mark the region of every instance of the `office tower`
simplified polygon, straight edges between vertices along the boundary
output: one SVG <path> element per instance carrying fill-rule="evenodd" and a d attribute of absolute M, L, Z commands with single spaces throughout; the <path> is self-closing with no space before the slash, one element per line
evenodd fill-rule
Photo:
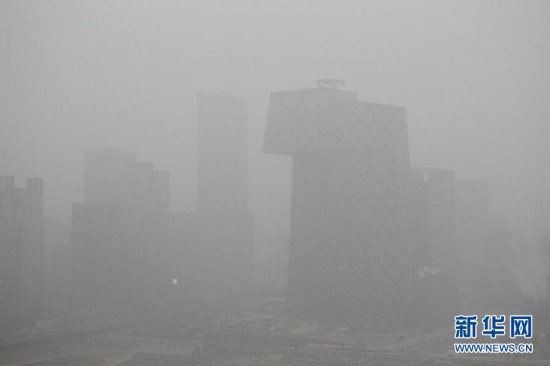
<path fill-rule="evenodd" d="M 133 206 L 152 207 L 164 210 L 169 210 L 169 173 L 165 171 L 154 170 L 153 163 L 138 161 L 135 153 L 127 152 L 116 149 L 104 149 L 100 151 L 89 151 L 85 153 L 84 176 L 84 202 L 93 203 L 115 203 L 127 206 Z"/>
<path fill-rule="evenodd" d="M 511 237 L 505 221 L 490 212 L 488 180 L 483 179 L 456 179 L 455 186 L 457 249 L 457 259 L 460 265 L 458 273 L 459 279 L 460 313 L 485 313 L 492 312 L 500 314 L 509 314 L 521 311 L 521 293 L 518 282 L 518 277 L 514 269 L 518 262 L 513 259 Z"/>
<path fill-rule="evenodd" d="M 43 200 L 43 182 L 41 178 L 27 178 L 26 188 L 16 188 L 14 176 L 0 176 L 0 328 L 14 328 L 31 325 L 42 316 L 44 283 L 43 282 L 44 229 Z"/>
<path fill-rule="evenodd" d="M 414 259 L 416 269 L 420 270 L 425 266 L 432 266 L 447 270 L 453 269 L 456 258 L 455 207 L 455 175 L 453 171 L 442 169 L 431 169 L 415 167 L 411 171 L 411 216 L 413 224 L 413 232 L 414 244 L 410 254 Z"/>
<path fill-rule="evenodd" d="M 385 333 L 408 328 L 407 314 L 411 304 L 408 284 L 412 271 L 407 259 L 407 243 L 410 238 L 410 221 L 407 195 L 409 172 L 408 144 L 405 108 L 361 101 L 355 93 L 337 89 L 344 82 L 337 80 L 319 80 L 317 88 L 276 92 L 271 94 L 263 152 L 293 156 L 290 247 L 287 302 L 290 313 L 295 316 L 315 317 L 334 320 L 368 333 Z"/>
<path fill-rule="evenodd" d="M 207 95 L 198 95 L 198 212 L 218 212 L 222 213 L 245 212 L 247 208 L 247 122 L 246 101 L 225 93 Z"/>
<path fill-rule="evenodd" d="M 198 223 L 198 232 L 201 247 L 199 251 L 197 264 L 205 289 L 221 294 L 228 294 L 245 289 L 251 278 L 253 266 L 253 231 L 252 216 L 247 209 L 247 122 L 246 101 L 224 93 L 198 96 L 198 185 L 197 189 Z"/>
<path fill-rule="evenodd" d="M 416 327 L 429 330 L 446 327 L 451 319 L 456 315 L 458 309 L 456 305 L 458 299 L 457 275 L 458 264 L 456 254 L 455 211 L 455 175 L 453 171 L 442 169 L 431 169 L 415 167 L 411 169 L 410 193 L 412 228 L 410 255 L 411 262 L 416 272 L 413 285 L 414 290 Z"/>
<path fill-rule="evenodd" d="M 73 204 L 72 254 L 73 258 L 73 307 L 94 312 L 107 311 L 123 315 L 134 315 L 151 309 L 154 305 L 156 291 L 169 282 L 170 278 L 163 278 L 162 256 L 168 255 L 167 251 L 169 216 L 169 172 L 155 170 L 152 164 L 136 160 L 135 155 L 117 150 L 104 150 L 85 153 L 85 202 Z"/>
<path fill-rule="evenodd" d="M 479 255 L 486 243 L 488 233 L 489 213 L 489 194 L 488 181 L 484 179 L 456 179 L 455 187 L 456 207 L 457 250 L 457 253 L 463 264 L 480 261 L 484 259 Z"/>

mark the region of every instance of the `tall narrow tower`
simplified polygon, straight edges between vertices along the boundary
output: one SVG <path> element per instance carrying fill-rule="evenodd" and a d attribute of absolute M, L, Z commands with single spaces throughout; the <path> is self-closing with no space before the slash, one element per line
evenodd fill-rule
<path fill-rule="evenodd" d="M 198 208 L 201 248 L 198 262 L 200 275 L 205 287 L 219 294 L 232 292 L 244 288 L 252 275 L 253 257 L 253 234 L 252 217 L 247 209 L 247 124 L 246 101 L 225 93 L 198 96 Z"/>
<path fill-rule="evenodd" d="M 43 309 L 44 271 L 43 266 L 44 252 L 43 178 L 32 177 L 27 179 L 25 188 L 15 188 L 15 176 L 0 176 L 0 329 L 7 327 L 14 328 L 31 325 L 35 321 L 41 318 Z"/>
<path fill-rule="evenodd" d="M 243 212 L 247 210 L 247 127 L 246 100 L 237 98 L 225 93 L 220 93 L 209 95 L 198 95 L 198 210 L 202 212 Z"/>

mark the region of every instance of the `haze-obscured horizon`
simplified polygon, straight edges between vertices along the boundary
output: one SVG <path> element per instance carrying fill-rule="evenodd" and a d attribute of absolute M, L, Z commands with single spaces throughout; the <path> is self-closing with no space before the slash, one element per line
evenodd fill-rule
<path fill-rule="evenodd" d="M 72 202 L 82 200 L 83 151 L 114 147 L 136 152 L 140 159 L 153 162 L 156 168 L 171 171 L 171 208 L 177 211 L 195 208 L 196 176 L 197 93 L 227 92 L 248 99 L 249 205 L 251 212 L 274 211 L 273 217 L 284 220 L 288 213 L 290 160 L 261 153 L 270 91 L 313 87 L 315 79 L 333 77 L 346 80 L 346 90 L 357 91 L 363 100 L 407 107 L 411 162 L 413 166 L 453 169 L 460 178 L 488 178 L 492 210 L 510 219 L 512 226 L 526 235 L 547 235 L 550 212 L 549 127 L 546 113 L 550 91 L 550 23 L 550 3 L 539 1 L 386 1 L 382 2 L 286 1 L 273 2 L 173 1 L 154 2 L 142 1 L 0 1 L 0 120 L 1 172 L 21 178 L 34 174 L 45 178 L 46 215 L 69 220 Z"/>

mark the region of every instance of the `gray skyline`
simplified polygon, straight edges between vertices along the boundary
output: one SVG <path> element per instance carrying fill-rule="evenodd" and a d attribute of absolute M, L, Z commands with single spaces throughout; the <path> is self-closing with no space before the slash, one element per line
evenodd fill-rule
<path fill-rule="evenodd" d="M 281 202 L 288 199 L 288 159 L 260 155 L 269 91 L 304 87 L 325 76 L 346 79 L 349 90 L 356 90 L 363 99 L 407 107 L 412 165 L 454 169 L 463 178 L 488 178 L 491 190 L 491 207 L 512 220 L 512 225 L 526 234 L 547 234 L 547 220 L 550 215 L 550 172 L 546 169 L 548 152 L 546 137 L 550 136 L 545 107 L 550 90 L 549 58 L 550 29 L 547 22 L 550 4 L 540 1 L 455 1 L 387 2 L 283 1 L 264 3 L 252 1 L 167 2 L 51 1 L 1 1 L 0 6 L 0 87 L 2 171 L 20 177 L 30 175 L 45 176 L 47 215 L 69 218 L 71 202 L 82 198 L 82 153 L 86 150 L 112 146 L 126 149 L 172 173 L 172 208 L 193 209 L 195 205 L 196 165 L 196 93 L 225 91 L 248 98 L 249 113 L 250 208 L 286 210 Z"/>
<path fill-rule="evenodd" d="M 520 364 L 543 362 L 550 358 L 550 127 L 548 110 L 550 91 L 550 2 L 541 0 L 391 0 L 367 1 L 305 0 L 184 0 L 0 0 L 0 364 L 110 364 L 293 365 L 485 363 L 499 365 L 504 359 Z M 529 357 L 463 355 L 460 345 L 478 338 L 481 350 L 522 353 L 518 341 L 524 342 Z"/>

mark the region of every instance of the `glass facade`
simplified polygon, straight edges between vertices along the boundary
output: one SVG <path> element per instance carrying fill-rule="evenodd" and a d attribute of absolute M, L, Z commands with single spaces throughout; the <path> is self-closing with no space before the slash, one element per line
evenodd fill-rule
<path fill-rule="evenodd" d="M 410 305 L 409 283 L 411 268 L 408 262 L 407 245 L 410 233 L 409 207 L 407 197 L 409 170 L 408 145 L 405 108 L 359 101 L 355 93 L 326 88 L 317 88 L 272 93 L 270 103 L 264 146 L 264 152 L 293 156 L 293 165 L 288 290 L 288 308 L 291 315 L 335 320 L 348 325 L 362 332 L 383 334 L 408 328 L 407 309 Z"/>

